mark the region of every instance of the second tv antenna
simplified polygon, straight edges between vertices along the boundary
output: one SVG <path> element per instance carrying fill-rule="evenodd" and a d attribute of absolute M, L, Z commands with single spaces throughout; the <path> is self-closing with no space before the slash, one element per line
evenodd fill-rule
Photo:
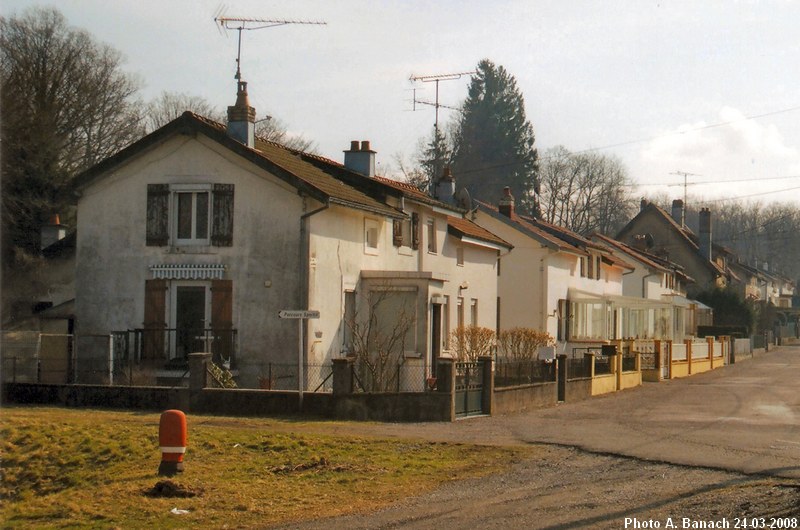
<path fill-rule="evenodd" d="M 214 21 L 219 27 L 226 30 L 232 29 L 238 31 L 238 46 L 236 62 L 236 70 L 235 79 L 241 80 L 241 54 L 242 30 L 255 30 L 287 25 L 327 25 L 327 23 L 322 21 L 289 20 L 279 19 L 253 18 L 241 18 L 235 17 L 215 16 Z"/>

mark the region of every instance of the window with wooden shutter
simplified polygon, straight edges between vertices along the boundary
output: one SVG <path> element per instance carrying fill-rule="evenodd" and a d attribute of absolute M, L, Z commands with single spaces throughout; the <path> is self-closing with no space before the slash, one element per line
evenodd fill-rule
<path fill-rule="evenodd" d="M 142 355 L 144 359 L 163 359 L 167 358 L 165 347 L 166 317 L 166 302 L 167 280 L 161 279 L 145 280 L 145 295 L 143 343 L 143 351 Z"/>
<path fill-rule="evenodd" d="M 210 326 L 214 333 L 215 340 L 212 346 L 215 362 L 231 362 L 234 345 L 235 336 L 233 332 L 232 311 L 232 280 L 212 280 L 211 287 L 211 321 Z"/>
<path fill-rule="evenodd" d="M 403 238 L 402 221 L 400 220 L 393 220 L 393 245 L 397 247 L 401 246 L 403 242 Z"/>
<path fill-rule="evenodd" d="M 211 243 L 215 246 L 232 246 L 233 242 L 234 191 L 234 184 L 214 184 L 212 191 L 212 217 L 213 215 Z"/>
<path fill-rule="evenodd" d="M 420 231 L 419 224 L 419 213 L 413 212 L 411 216 L 412 247 L 416 251 L 419 247 L 420 236 L 419 231 Z"/>
<path fill-rule="evenodd" d="M 146 246 L 165 246 L 169 244 L 169 206 L 170 192 L 169 185 L 165 184 L 148 184 L 147 189 L 146 234 Z"/>

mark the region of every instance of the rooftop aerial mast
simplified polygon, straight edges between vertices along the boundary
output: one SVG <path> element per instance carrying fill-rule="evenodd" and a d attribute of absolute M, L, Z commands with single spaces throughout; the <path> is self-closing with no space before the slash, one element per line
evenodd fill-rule
<path fill-rule="evenodd" d="M 293 20 L 276 19 L 228 17 L 219 15 L 214 18 L 215 23 L 221 28 L 225 30 L 233 29 L 238 31 L 238 46 L 236 62 L 236 70 L 235 79 L 241 80 L 241 54 L 242 30 L 255 30 L 287 25 L 327 25 L 327 22 L 317 21 Z"/>

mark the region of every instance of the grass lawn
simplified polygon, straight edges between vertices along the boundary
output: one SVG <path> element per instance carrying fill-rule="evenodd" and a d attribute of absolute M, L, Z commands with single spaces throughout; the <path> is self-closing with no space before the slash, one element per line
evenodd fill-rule
<path fill-rule="evenodd" d="M 309 422 L 260 418 L 233 418 L 187 415 L 188 439 L 184 472 L 171 479 L 180 489 L 197 495 L 187 498 L 152 495 L 155 485 L 164 478 L 156 476 L 160 458 L 158 446 L 159 413 L 119 412 L 99 410 L 35 407 L 5 407 L 0 413 L 0 497 L 2 501 L 0 516 L 4 528 L 246 528 L 375 509 L 407 496 L 422 494 L 449 480 L 473 477 L 502 469 L 531 450 L 405 440 L 314 434 L 302 431 Z M 336 422 L 322 422 L 332 434 L 336 432 Z M 172 514 L 175 508 L 189 513 Z"/>

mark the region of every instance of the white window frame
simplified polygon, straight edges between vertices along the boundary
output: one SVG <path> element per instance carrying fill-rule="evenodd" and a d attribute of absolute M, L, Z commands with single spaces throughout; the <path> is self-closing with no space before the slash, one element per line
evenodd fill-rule
<path fill-rule="evenodd" d="M 212 184 L 174 184 L 170 186 L 170 223 L 173 245 L 178 246 L 203 245 L 210 245 L 211 240 L 212 222 L 213 215 L 212 208 Z M 179 196 L 182 194 L 188 194 L 192 193 L 192 204 L 191 225 L 192 237 L 188 238 L 178 238 L 179 210 Z M 202 238 L 196 237 L 197 223 L 197 194 L 204 193 L 208 196 L 206 227 L 206 237 Z"/>
<path fill-rule="evenodd" d="M 433 254 L 438 254 L 438 246 L 436 234 L 436 223 L 435 218 L 428 218 L 426 225 L 426 229 L 427 241 L 426 241 L 428 253 Z"/>
<path fill-rule="evenodd" d="M 470 322 L 472 326 L 478 326 L 478 299 L 472 298 L 470 302 Z"/>
<path fill-rule="evenodd" d="M 376 219 L 366 218 L 364 220 L 364 253 L 372 255 L 379 255 L 380 237 L 380 223 Z"/>

